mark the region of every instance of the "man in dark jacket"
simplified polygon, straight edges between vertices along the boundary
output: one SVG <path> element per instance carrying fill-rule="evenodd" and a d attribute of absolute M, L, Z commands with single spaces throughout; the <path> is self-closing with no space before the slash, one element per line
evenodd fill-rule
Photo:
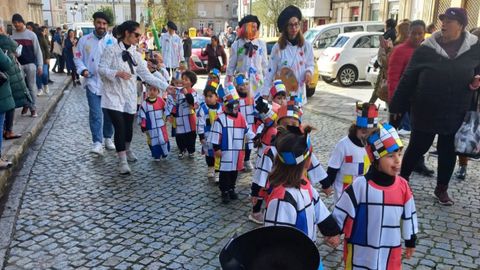
<path fill-rule="evenodd" d="M 188 68 L 190 71 L 190 61 L 189 61 L 192 54 L 192 41 L 190 37 L 189 36 L 188 31 L 184 31 L 183 36 L 182 44 L 183 43 L 184 58 Z"/>
<path fill-rule="evenodd" d="M 449 8 L 445 13 L 438 16 L 442 23 L 442 30 L 435 33 L 422 44 L 414 53 L 407 68 L 402 77 L 393 97 L 389 107 L 395 118 L 408 111 L 410 112 L 412 129 L 411 138 L 402 163 L 401 174 L 404 178 L 409 179 L 411 173 L 417 162 L 429 149 L 436 135 L 438 135 L 437 149 L 438 153 L 437 182 L 434 194 L 442 205 L 453 205 L 454 203 L 447 193 L 448 185 L 456 163 L 456 156 L 454 144 L 455 135 L 462 123 L 465 115 L 471 105 L 474 91 L 479 87 L 480 83 L 475 77 L 475 70 L 480 62 L 480 45 L 477 37 L 465 31 L 468 21 L 465 9 L 459 8 Z"/>
<path fill-rule="evenodd" d="M 397 23 L 396 22 L 394 19 L 388 19 L 385 23 L 385 31 L 383 36 L 385 39 L 386 40 L 390 39 L 393 43 L 396 39 L 396 30 L 395 28 Z"/>

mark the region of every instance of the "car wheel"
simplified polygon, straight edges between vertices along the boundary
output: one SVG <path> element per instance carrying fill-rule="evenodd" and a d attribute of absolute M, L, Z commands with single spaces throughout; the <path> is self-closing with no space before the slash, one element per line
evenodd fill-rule
<path fill-rule="evenodd" d="M 338 73 L 337 78 L 337 80 L 341 86 L 345 87 L 349 87 L 353 85 L 357 79 L 358 77 L 358 72 L 354 66 L 343 66 Z"/>
<path fill-rule="evenodd" d="M 309 97 L 313 96 L 315 92 L 315 88 L 307 87 L 306 88 L 306 96 Z"/>
<path fill-rule="evenodd" d="M 330 84 L 334 82 L 335 80 L 335 78 L 333 78 L 325 76 L 321 76 L 322 80 L 328 84 Z"/>

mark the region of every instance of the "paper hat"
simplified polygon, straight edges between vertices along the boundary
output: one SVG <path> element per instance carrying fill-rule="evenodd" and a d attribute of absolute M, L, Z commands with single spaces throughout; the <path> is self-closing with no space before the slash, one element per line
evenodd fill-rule
<path fill-rule="evenodd" d="M 236 90 L 234 85 L 232 83 L 228 83 L 224 88 L 221 84 L 217 89 L 217 93 L 219 97 L 219 98 L 223 100 L 224 104 L 229 104 L 233 103 L 239 99 L 239 96 Z"/>
<path fill-rule="evenodd" d="M 278 118 L 278 111 L 280 107 L 281 106 L 275 103 L 270 104 L 267 100 L 263 99 L 262 98 L 262 102 L 266 104 L 269 109 L 267 113 L 259 113 L 257 110 L 256 113 L 259 119 L 263 122 L 266 127 L 270 126 L 276 122 Z"/>
<path fill-rule="evenodd" d="M 379 115 L 378 108 L 375 104 L 367 103 L 358 103 L 357 101 L 356 106 L 356 113 L 357 115 L 355 123 L 356 126 L 362 128 L 373 128 L 377 127 L 378 123 L 378 117 Z"/>
<path fill-rule="evenodd" d="M 173 74 L 173 80 L 181 80 L 182 78 L 182 71 L 178 69 L 176 69 Z"/>
<path fill-rule="evenodd" d="M 312 151 L 312 146 L 311 142 L 310 135 L 307 135 L 306 142 L 306 148 L 302 153 L 288 152 L 280 152 L 279 151 L 278 156 L 281 162 L 287 165 L 296 165 L 300 164 L 309 157 Z"/>
<path fill-rule="evenodd" d="M 380 122 L 378 125 L 379 130 L 370 135 L 367 139 L 367 144 L 366 149 L 370 159 L 372 162 L 398 150 L 404 146 L 395 128 L 387 123 L 381 124 Z"/>
<path fill-rule="evenodd" d="M 247 82 L 248 84 L 248 80 L 244 74 L 240 73 L 235 76 L 235 85 L 241 85 L 241 86 L 246 84 Z"/>
<path fill-rule="evenodd" d="M 225 246 L 220 253 L 219 258 L 221 267 L 225 270 L 254 269 L 274 269 L 273 263 L 287 267 L 288 264 L 290 267 L 284 269 L 319 270 L 321 265 L 319 252 L 313 241 L 301 231 L 293 227 L 285 226 L 269 226 L 255 229 L 232 239 Z"/>
<path fill-rule="evenodd" d="M 221 71 L 215 68 L 213 69 L 209 72 L 209 75 L 213 75 L 220 79 Z"/>
<path fill-rule="evenodd" d="M 219 86 L 219 84 L 213 81 L 207 81 L 207 83 L 205 87 L 204 92 L 207 91 L 212 91 L 216 93 Z"/>
<path fill-rule="evenodd" d="M 275 80 L 273 83 L 273 85 L 270 90 L 270 94 L 272 98 L 273 98 L 280 93 L 284 93 L 286 96 L 286 88 L 282 80 Z"/>
<path fill-rule="evenodd" d="M 303 112 L 299 104 L 294 100 L 289 100 L 286 105 L 281 106 L 278 110 L 277 115 L 278 113 L 278 117 L 277 121 L 279 121 L 283 118 L 288 117 L 292 117 L 299 120 L 301 123 L 301 118 L 303 114 Z"/>

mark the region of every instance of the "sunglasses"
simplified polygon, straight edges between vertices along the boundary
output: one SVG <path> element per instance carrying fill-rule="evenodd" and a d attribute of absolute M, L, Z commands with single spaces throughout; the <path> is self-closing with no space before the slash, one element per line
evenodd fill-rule
<path fill-rule="evenodd" d="M 142 35 L 141 34 L 137 32 L 133 32 L 133 33 L 137 39 L 138 38 Z"/>

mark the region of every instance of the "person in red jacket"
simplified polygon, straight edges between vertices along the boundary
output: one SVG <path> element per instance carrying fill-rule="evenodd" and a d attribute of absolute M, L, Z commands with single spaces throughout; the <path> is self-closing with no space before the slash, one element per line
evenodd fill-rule
<path fill-rule="evenodd" d="M 402 75 L 406 69 L 415 50 L 420 46 L 424 39 L 426 28 L 425 23 L 421 20 L 415 20 L 410 23 L 409 30 L 408 39 L 394 48 L 389 58 L 388 63 L 387 83 L 388 89 L 388 102 L 390 103 Z M 398 128 L 397 126 L 399 135 L 405 135 L 410 134 L 410 119 L 408 113 L 403 115 Z M 426 167 L 423 159 L 421 159 L 417 165 L 414 171 L 427 176 L 433 176 L 434 171 Z"/>

